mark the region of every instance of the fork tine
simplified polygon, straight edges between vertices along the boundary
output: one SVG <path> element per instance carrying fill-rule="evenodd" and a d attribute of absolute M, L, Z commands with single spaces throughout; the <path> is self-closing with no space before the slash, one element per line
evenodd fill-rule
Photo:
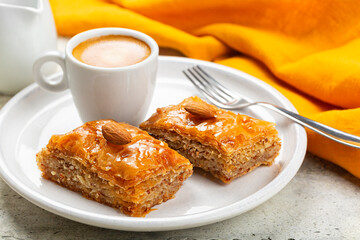
<path fill-rule="evenodd" d="M 221 101 L 224 103 L 232 100 L 231 96 L 230 96 L 222 91 L 215 85 L 211 82 L 209 80 L 206 75 L 205 75 L 196 68 L 196 66 L 192 68 L 191 68 L 190 72 L 205 86 L 210 91 L 216 96 L 217 96 L 224 100 L 225 101 Z"/>
<path fill-rule="evenodd" d="M 210 82 L 209 82 L 200 75 L 194 70 L 194 67 L 190 68 L 187 69 L 187 70 L 193 77 L 197 82 L 201 84 L 204 89 L 205 90 L 210 94 L 211 94 L 213 98 L 222 103 L 228 102 L 229 100 L 221 94 L 218 93 L 213 87 Z"/>
<path fill-rule="evenodd" d="M 200 78 L 199 81 L 200 81 L 205 84 L 206 84 L 207 88 L 209 88 L 209 91 L 213 92 L 214 94 L 215 95 L 223 99 L 225 101 L 222 101 L 223 103 L 228 102 L 233 100 L 233 99 L 230 95 L 225 92 L 215 84 L 213 82 L 208 76 L 201 71 L 201 69 L 198 69 L 198 66 L 196 66 L 192 68 L 192 71 Z"/>
<path fill-rule="evenodd" d="M 218 90 L 229 97 L 233 98 L 231 100 L 231 101 L 236 99 L 236 95 L 235 97 L 231 91 L 230 91 L 225 87 L 221 84 L 214 78 L 206 72 L 203 68 L 198 65 L 197 65 L 193 68 L 197 68 L 205 77 L 206 75 L 207 81 L 211 81 Z M 203 79 L 205 79 L 204 76 Z"/>
<path fill-rule="evenodd" d="M 201 85 L 201 81 L 200 81 L 194 77 L 191 76 L 189 69 L 181 71 L 184 73 L 184 74 L 193 84 L 208 100 L 214 104 L 216 104 L 221 101 L 214 96 L 211 92 L 207 91 L 207 90 L 204 85 Z"/>

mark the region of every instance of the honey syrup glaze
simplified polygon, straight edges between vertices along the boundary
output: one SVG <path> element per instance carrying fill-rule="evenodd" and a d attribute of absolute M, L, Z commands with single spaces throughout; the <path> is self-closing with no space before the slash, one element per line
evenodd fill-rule
<path fill-rule="evenodd" d="M 70 155 L 74 156 L 85 165 L 89 164 L 99 172 L 106 176 L 105 177 L 115 181 L 130 180 L 136 181 L 148 175 L 152 172 L 166 172 L 170 168 L 176 169 L 182 166 L 191 166 L 190 162 L 172 149 L 168 148 L 166 144 L 150 136 L 148 133 L 128 124 L 121 123 L 128 131 L 132 137 L 131 142 L 124 145 L 116 145 L 109 142 L 102 136 L 102 126 L 113 120 L 100 120 L 86 123 L 80 127 L 64 135 L 54 135 L 48 144 L 48 148 L 53 147 Z"/>
<path fill-rule="evenodd" d="M 267 134 L 278 134 L 273 123 L 253 118 L 248 116 L 227 111 L 208 104 L 208 106 L 214 108 L 215 112 L 215 118 L 206 119 L 193 115 L 184 109 L 184 104 L 195 102 L 201 102 L 205 104 L 199 97 L 193 96 L 186 99 L 177 105 L 173 105 L 157 109 L 157 112 L 152 115 L 149 119 L 140 125 L 140 128 L 145 129 L 152 129 L 150 128 L 163 129 L 169 131 L 174 131 L 181 135 L 188 135 L 191 139 L 195 139 L 202 143 L 209 145 L 224 151 L 225 152 L 231 152 L 243 144 L 255 141 Z"/>

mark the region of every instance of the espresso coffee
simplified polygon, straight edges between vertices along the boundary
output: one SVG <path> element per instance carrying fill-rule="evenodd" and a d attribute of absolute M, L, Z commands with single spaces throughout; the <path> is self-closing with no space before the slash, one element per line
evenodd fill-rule
<path fill-rule="evenodd" d="M 122 67 L 132 65 L 141 62 L 149 56 L 151 52 L 150 47 L 144 42 L 138 39 L 132 37 L 120 35 L 107 35 L 88 39 L 81 43 L 74 48 L 72 53 L 75 58 L 80 61 L 86 64 L 99 67 L 114 68 L 118 67 Z"/>

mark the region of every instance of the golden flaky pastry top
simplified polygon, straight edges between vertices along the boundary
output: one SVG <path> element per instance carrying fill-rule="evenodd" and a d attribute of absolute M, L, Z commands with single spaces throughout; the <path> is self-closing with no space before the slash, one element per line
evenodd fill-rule
<path fill-rule="evenodd" d="M 238 114 L 218 108 L 212 105 L 205 103 L 212 108 L 215 109 L 216 113 L 214 118 L 204 119 L 190 113 L 185 110 L 184 105 L 193 102 L 204 102 L 198 97 L 194 96 L 185 99 L 179 105 L 172 105 L 158 109 L 148 120 L 139 125 L 141 129 L 148 130 L 153 129 L 173 131 L 181 135 L 208 145 L 214 147 L 224 154 L 229 155 L 235 151 L 239 147 L 255 142 L 264 137 L 278 134 L 274 123 L 269 122 L 257 119 L 244 115 Z"/>
<path fill-rule="evenodd" d="M 132 137 L 131 142 L 124 145 L 115 145 L 107 141 L 102 134 L 102 126 L 111 120 L 100 120 L 86 123 L 70 132 L 63 135 L 56 135 L 52 136 L 47 146 L 48 150 L 53 151 L 59 151 L 66 155 L 74 157 L 80 162 L 92 171 L 98 173 L 99 176 L 111 182 L 120 186 L 132 186 L 146 179 L 159 174 L 164 174 L 169 171 L 179 171 L 184 168 L 193 168 L 187 159 L 168 147 L 166 143 L 160 141 L 150 136 L 148 133 L 128 124 L 121 123 L 128 131 Z"/>

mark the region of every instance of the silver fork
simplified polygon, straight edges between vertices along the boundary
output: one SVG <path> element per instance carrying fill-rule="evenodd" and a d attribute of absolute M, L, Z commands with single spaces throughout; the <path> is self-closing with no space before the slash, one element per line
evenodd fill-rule
<path fill-rule="evenodd" d="M 249 102 L 229 90 L 222 85 L 202 68 L 198 65 L 195 66 L 182 71 L 185 75 L 204 96 L 213 104 L 221 108 L 231 110 L 240 109 L 254 105 L 259 105 L 277 112 L 299 124 L 335 141 L 351 147 L 360 148 L 360 137 L 353 135 L 347 133 L 312 120 L 285 109 L 283 108 L 267 102 Z"/>

